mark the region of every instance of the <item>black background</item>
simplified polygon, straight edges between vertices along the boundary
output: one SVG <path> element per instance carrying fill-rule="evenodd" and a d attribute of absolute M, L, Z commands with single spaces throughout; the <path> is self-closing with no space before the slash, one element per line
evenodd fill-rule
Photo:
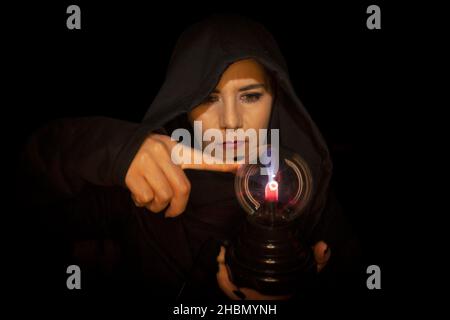
<path fill-rule="evenodd" d="M 118 3 L 85 1 L 61 2 L 52 4 L 25 4 L 14 9 L 15 17 L 10 25 L 12 54 L 9 61 L 14 69 L 10 82 L 14 87 L 9 119 L 15 126 L 10 149 L 16 155 L 27 138 L 35 129 L 55 118 L 101 115 L 139 122 L 162 84 L 171 52 L 181 32 L 188 26 L 212 13 L 240 13 L 261 22 L 273 33 L 287 61 L 292 81 L 300 98 L 324 135 L 332 153 L 334 164 L 333 184 L 346 215 L 362 243 L 365 265 L 378 264 L 382 271 L 382 291 L 362 291 L 361 300 L 369 304 L 385 302 L 398 282 L 396 261 L 399 229 L 396 220 L 397 206 L 395 202 L 397 184 L 395 155 L 398 148 L 399 115 L 404 112 L 398 90 L 403 58 L 402 44 L 408 35 L 405 26 L 398 21 L 401 11 L 382 2 L 338 3 L 313 2 L 299 3 L 277 1 L 269 5 L 264 3 L 216 2 L 201 5 L 148 2 L 144 5 L 130 2 Z M 371 4 L 379 4 L 382 12 L 382 30 L 368 30 L 366 26 L 366 7 Z M 81 9 L 81 30 L 67 30 L 66 25 L 66 7 L 71 4 L 78 4 Z M 21 225 L 26 224 L 17 213 L 13 231 L 20 233 Z M 365 270 L 361 270 L 361 282 L 363 287 L 366 280 Z M 15 254 L 26 256 L 26 251 Z M 25 242 L 33 240 L 24 236 Z"/>

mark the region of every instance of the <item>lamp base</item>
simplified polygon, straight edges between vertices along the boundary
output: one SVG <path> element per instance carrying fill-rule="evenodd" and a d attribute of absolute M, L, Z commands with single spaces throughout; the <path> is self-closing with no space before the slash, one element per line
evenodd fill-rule
<path fill-rule="evenodd" d="M 266 226 L 254 223 L 249 215 L 238 236 L 226 250 L 226 262 L 230 269 L 230 279 L 236 286 L 251 288 L 268 295 L 288 295 L 310 286 L 317 272 L 314 256 L 311 248 L 301 242 L 295 234 L 295 229 L 292 224 L 277 226 Z"/>

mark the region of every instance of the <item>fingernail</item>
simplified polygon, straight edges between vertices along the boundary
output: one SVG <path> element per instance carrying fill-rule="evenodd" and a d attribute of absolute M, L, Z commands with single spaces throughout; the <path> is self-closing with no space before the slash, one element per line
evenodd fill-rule
<path fill-rule="evenodd" d="M 233 293 L 238 297 L 243 300 L 247 299 L 246 298 L 245 294 L 242 291 L 238 290 L 234 290 Z"/>

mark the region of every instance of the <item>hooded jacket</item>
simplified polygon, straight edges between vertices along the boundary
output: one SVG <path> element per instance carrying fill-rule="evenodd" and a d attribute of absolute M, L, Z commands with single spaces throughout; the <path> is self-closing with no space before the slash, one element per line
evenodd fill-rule
<path fill-rule="evenodd" d="M 141 288 L 156 296 L 174 299 L 186 296 L 221 297 L 215 281 L 216 261 L 220 241 L 230 238 L 245 215 L 235 199 L 232 174 L 186 171 L 193 187 L 186 211 L 175 219 L 165 219 L 162 213 L 156 214 L 135 206 L 125 185 L 125 177 L 129 166 L 142 143 L 151 132 L 163 132 L 169 135 L 174 128 L 186 125 L 186 115 L 212 92 L 226 68 L 238 60 L 252 58 L 262 64 L 275 82 L 275 96 L 269 127 L 280 129 L 280 145 L 301 155 L 309 165 L 314 180 L 310 210 L 302 218 L 302 233 L 311 244 L 319 240 L 327 241 L 335 254 L 339 255 L 339 246 L 345 246 L 347 230 L 340 221 L 339 210 L 329 191 L 332 165 L 325 141 L 292 87 L 286 63 L 275 41 L 269 32 L 258 23 L 239 16 L 214 16 L 192 26 L 181 35 L 172 54 L 164 83 L 140 124 L 102 117 L 91 117 L 53 121 L 33 134 L 25 148 L 23 166 L 25 175 L 31 190 L 30 206 L 40 208 L 52 226 L 57 222 L 69 238 L 112 238 L 120 244 L 121 260 L 118 279 L 126 286 Z M 47 214 L 57 211 L 59 215 Z"/>

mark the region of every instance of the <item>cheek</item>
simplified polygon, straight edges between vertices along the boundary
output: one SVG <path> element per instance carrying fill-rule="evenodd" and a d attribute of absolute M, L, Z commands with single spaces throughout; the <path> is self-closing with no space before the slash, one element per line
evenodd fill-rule
<path fill-rule="evenodd" d="M 193 127 L 195 121 L 200 121 L 202 126 L 201 138 L 203 136 L 204 132 L 209 129 L 215 129 L 219 128 L 219 115 L 218 110 L 216 106 L 212 105 L 213 106 L 202 106 L 198 107 L 192 111 L 189 115 L 189 119 Z M 201 141 L 202 148 L 204 148 L 211 143 L 209 141 Z M 195 139 L 200 138 L 196 136 Z"/>
<path fill-rule="evenodd" d="M 194 121 L 201 121 L 203 131 L 209 128 L 213 128 L 217 127 L 218 119 L 219 115 L 218 114 L 217 109 L 215 106 L 211 106 L 207 107 L 200 106 L 193 110 L 189 115 L 189 119 L 192 125 Z"/>
<path fill-rule="evenodd" d="M 248 128 L 261 129 L 266 129 L 269 123 L 272 105 L 272 99 L 267 99 L 250 107 L 245 110 L 245 117 L 244 115 L 245 122 L 244 126 L 248 129 Z"/>

